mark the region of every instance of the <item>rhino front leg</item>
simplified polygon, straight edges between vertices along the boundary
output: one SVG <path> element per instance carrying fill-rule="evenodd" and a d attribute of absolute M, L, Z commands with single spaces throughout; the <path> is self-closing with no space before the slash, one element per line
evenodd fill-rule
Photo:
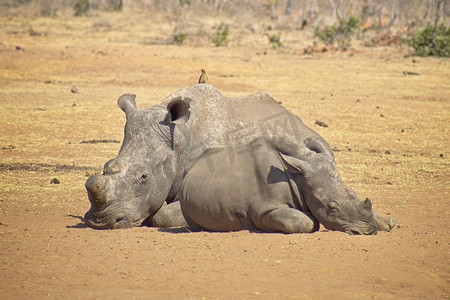
<path fill-rule="evenodd" d="M 395 226 L 396 222 L 395 218 L 389 217 L 374 211 L 374 217 L 377 223 L 379 232 L 380 231 L 386 231 L 388 232 Z"/>
<path fill-rule="evenodd" d="M 308 212 L 303 212 L 299 210 L 293 208 L 285 207 L 281 207 L 264 214 L 260 221 L 262 230 L 272 232 L 280 231 L 286 233 L 310 233 L 319 230 L 319 222 Z M 256 221 L 255 224 L 259 224 Z"/>
<path fill-rule="evenodd" d="M 170 204 L 164 205 L 159 209 L 157 213 L 156 213 L 147 220 L 146 219 L 146 224 L 155 227 L 167 228 L 170 227 L 187 227 L 188 225 L 185 220 L 182 213 L 180 204 L 179 200 Z"/>

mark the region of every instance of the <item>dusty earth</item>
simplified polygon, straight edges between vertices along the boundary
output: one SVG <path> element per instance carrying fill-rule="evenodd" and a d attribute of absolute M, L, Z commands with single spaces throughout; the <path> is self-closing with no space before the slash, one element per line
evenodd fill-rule
<path fill-rule="evenodd" d="M 220 48 L 206 44 L 177 46 L 151 43 L 155 32 L 147 20 L 111 13 L 105 13 L 91 18 L 27 18 L 8 15 L 0 17 L 0 274 L 0 299 L 54 298 L 163 299 L 369 299 L 448 299 L 450 295 L 449 211 L 450 185 L 450 61 L 446 59 L 404 57 L 408 49 L 355 47 L 352 51 L 302 55 L 302 39 L 286 41 L 286 47 L 276 50 L 252 42 L 247 46 L 242 35 L 238 44 Z M 136 93 L 139 108 L 158 104 L 165 96 L 196 83 L 201 67 L 209 72 L 209 81 L 228 97 L 265 90 L 327 139 L 333 147 L 342 177 L 363 198 L 370 196 L 377 210 L 396 217 L 398 225 L 392 232 L 369 236 L 350 236 L 340 232 L 321 231 L 313 234 L 269 234 L 245 231 L 228 233 L 192 233 L 184 229 L 161 229 L 141 227 L 127 230 L 103 231 L 86 228 L 82 219 L 89 206 L 84 186 L 87 176 L 100 171 L 104 163 L 117 155 L 123 135 L 124 115 L 116 105 L 117 98 L 124 93 Z M 328 127 L 317 126 L 316 121 L 327 122 Z M 421 75 L 404 75 L 403 71 L 417 72 Z M 50 184 L 55 177 L 61 184 Z"/>

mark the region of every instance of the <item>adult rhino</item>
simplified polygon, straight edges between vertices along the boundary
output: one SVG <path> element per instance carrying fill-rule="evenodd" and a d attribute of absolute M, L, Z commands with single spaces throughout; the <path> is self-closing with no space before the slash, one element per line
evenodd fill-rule
<path fill-rule="evenodd" d="M 148 108 L 140 109 L 136 107 L 135 96 L 126 94 L 118 98 L 118 105 L 126 114 L 126 122 L 123 142 L 118 155 L 104 165 L 103 176 L 91 176 L 85 183 L 91 207 L 85 215 L 85 221 L 88 226 L 95 228 L 124 228 L 146 224 L 160 227 L 181 226 L 186 225 L 176 198 L 180 188 L 185 168 L 209 147 L 245 143 L 260 135 L 270 136 L 279 135 L 300 140 L 313 136 L 319 136 L 315 132 L 305 126 L 300 119 L 283 108 L 266 93 L 258 93 L 243 97 L 233 98 L 223 97 L 216 88 L 208 84 L 197 84 L 187 89 L 183 89 L 165 98 L 161 104 Z"/>
<path fill-rule="evenodd" d="M 330 147 L 317 133 L 305 126 L 300 119 L 283 108 L 266 93 L 258 93 L 244 97 L 232 98 L 224 97 L 210 84 L 200 84 L 177 92 L 165 98 L 161 104 L 149 108 L 137 109 L 134 95 L 124 95 L 119 98 L 118 105 L 126 114 L 126 122 L 123 142 L 118 156 L 105 164 L 102 176 L 92 176 L 85 183 L 91 207 L 85 216 L 85 221 L 88 226 L 101 229 L 125 228 L 145 224 L 161 227 L 182 226 L 186 225 L 177 199 L 186 167 L 193 162 L 208 148 L 233 145 L 244 145 L 261 136 L 269 138 L 279 137 L 294 146 L 293 157 L 301 157 L 306 148 L 304 141 L 313 138 L 322 140 L 325 148 L 332 155 Z"/>
<path fill-rule="evenodd" d="M 298 145 L 291 145 L 281 138 L 270 139 L 258 138 L 248 144 L 232 147 L 217 147 L 208 149 L 193 163 L 187 168 L 180 194 L 180 201 L 183 214 L 190 227 L 197 230 L 228 231 L 257 229 L 268 232 L 309 233 L 318 230 L 320 222 L 328 229 L 341 231 L 351 234 L 375 234 L 380 230 L 389 231 L 394 225 L 394 219 L 383 216 L 374 212 L 370 200 L 360 201 L 355 192 L 345 185 L 339 176 L 333 156 L 322 139 L 312 137 L 303 141 L 307 148 L 298 153 Z"/>

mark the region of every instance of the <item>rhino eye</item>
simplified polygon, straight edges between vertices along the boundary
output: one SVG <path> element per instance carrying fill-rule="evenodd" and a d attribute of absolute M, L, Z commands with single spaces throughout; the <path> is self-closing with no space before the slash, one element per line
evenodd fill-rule
<path fill-rule="evenodd" d="M 328 214 L 331 216 L 336 216 L 340 214 L 340 207 L 338 203 L 334 201 L 330 201 L 330 203 L 328 205 Z"/>
<path fill-rule="evenodd" d="M 142 174 L 137 181 L 138 184 L 141 185 L 145 184 L 147 181 L 148 175 L 146 174 Z"/>

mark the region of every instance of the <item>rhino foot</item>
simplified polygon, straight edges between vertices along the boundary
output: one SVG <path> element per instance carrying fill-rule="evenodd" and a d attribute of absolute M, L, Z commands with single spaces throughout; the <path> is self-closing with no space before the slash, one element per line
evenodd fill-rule
<path fill-rule="evenodd" d="M 145 225 L 156 227 L 164 228 L 175 227 L 187 227 L 188 225 L 185 220 L 182 214 L 181 207 L 179 201 L 177 201 L 161 207 L 156 214 L 150 217 L 145 221 Z"/>
<path fill-rule="evenodd" d="M 297 209 L 286 207 L 280 207 L 269 212 L 265 214 L 260 221 L 261 225 L 259 229 L 270 232 L 298 233 L 310 233 L 319 230 L 319 222 L 308 212 L 303 212 Z"/>

